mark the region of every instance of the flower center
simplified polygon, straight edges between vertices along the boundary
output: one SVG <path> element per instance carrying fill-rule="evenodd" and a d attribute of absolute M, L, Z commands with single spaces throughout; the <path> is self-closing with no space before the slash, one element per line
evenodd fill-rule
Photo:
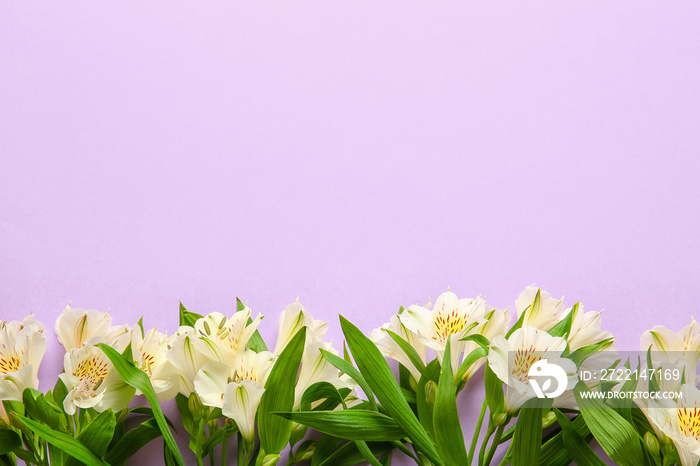
<path fill-rule="evenodd" d="M 542 357 L 534 354 L 534 348 L 531 347 L 527 349 L 518 349 L 513 359 L 513 366 L 511 370 L 511 376 L 523 383 L 527 383 L 529 380 L 529 371 L 533 364 L 542 359 Z"/>
<path fill-rule="evenodd" d="M 446 314 L 439 313 L 435 315 L 433 324 L 435 333 L 436 335 L 434 339 L 444 342 L 448 337 L 463 330 L 466 324 L 466 316 L 458 314 L 456 310 L 453 310 Z"/>
<path fill-rule="evenodd" d="M 7 356 L 0 357 L 0 373 L 5 373 L 5 374 L 18 371 L 20 368 L 20 357 L 16 355 L 9 355 Z"/>
<path fill-rule="evenodd" d="M 108 374 L 108 367 L 107 363 L 96 356 L 93 356 L 80 362 L 73 374 L 80 379 L 80 384 L 83 389 L 89 390 L 93 390 L 99 387 L 99 386 Z"/>
<path fill-rule="evenodd" d="M 697 407 L 693 408 L 679 408 L 677 411 L 680 433 L 684 436 L 689 437 L 694 437 L 695 439 L 700 441 L 700 408 Z"/>
<path fill-rule="evenodd" d="M 238 383 L 244 380 L 251 380 L 256 382 L 260 382 L 260 375 L 254 367 L 249 367 L 247 368 L 241 367 L 234 373 L 233 381 Z"/>

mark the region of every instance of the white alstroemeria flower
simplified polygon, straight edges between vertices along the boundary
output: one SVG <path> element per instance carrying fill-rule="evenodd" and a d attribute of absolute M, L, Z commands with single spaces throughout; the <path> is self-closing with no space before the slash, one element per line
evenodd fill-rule
<path fill-rule="evenodd" d="M 519 296 L 516 301 L 517 317 L 519 320 L 524 311 L 525 315 L 522 325 L 527 325 L 545 330 L 548 330 L 560 321 L 565 312 L 563 298 L 558 300 L 554 298 L 548 293 L 534 286 L 528 286 Z"/>
<path fill-rule="evenodd" d="M 176 334 L 169 339 L 169 348 L 166 355 L 168 363 L 159 376 L 166 379 L 172 377 L 176 378 L 179 392 L 187 397 L 195 391 L 194 381 L 199 371 L 208 361 L 221 361 L 221 349 L 218 345 L 207 338 L 201 336 L 191 327 L 181 326 Z"/>
<path fill-rule="evenodd" d="M 248 449 L 254 445 L 255 423 L 255 419 L 258 407 L 265 389 L 259 384 L 251 380 L 245 379 L 238 383 L 231 383 L 226 386 L 222 414 L 227 417 L 233 419 L 239 430 Z"/>
<path fill-rule="evenodd" d="M 487 307 L 483 298 L 469 299 L 458 299 L 454 293 L 448 291 L 438 297 L 432 310 L 416 305 L 410 306 L 399 315 L 400 322 L 410 331 L 415 333 L 421 342 L 435 351 L 436 355 L 441 363 L 445 348 L 447 339 L 451 337 L 451 350 L 453 371 L 457 370 L 459 366 L 459 359 L 465 345 L 460 339 L 473 332 L 474 328 L 485 322 Z"/>
<path fill-rule="evenodd" d="M 253 350 L 244 349 L 236 358 L 232 367 L 217 361 L 207 362 L 198 373 L 194 382 L 196 391 L 203 403 L 208 406 L 221 408 L 224 415 L 234 420 L 247 444 L 251 445 L 254 440 L 255 416 L 264 390 L 264 386 L 276 359 L 275 354 L 265 351 L 256 354 Z"/>
<path fill-rule="evenodd" d="M 136 365 L 148 375 L 155 391 L 158 396 L 159 401 L 163 402 L 171 399 L 177 394 L 179 387 L 178 378 L 174 375 L 174 371 L 167 358 L 167 336 L 156 329 L 149 329 L 144 335 L 140 327 L 136 326 L 131 329 L 131 336 L 132 354 Z"/>
<path fill-rule="evenodd" d="M 680 387 L 680 397 L 673 400 L 667 399 L 645 400 L 644 402 L 638 403 L 649 420 L 659 438 L 668 437 L 675 445 L 683 466 L 695 466 L 700 459 L 700 390 L 692 384 L 685 384 Z M 663 386 L 661 390 L 666 391 L 669 387 Z"/>
<path fill-rule="evenodd" d="M 94 408 L 98 411 L 103 411 L 110 408 L 116 411 L 124 409 L 133 398 L 135 390 L 123 381 L 107 356 L 95 345 L 105 342 L 103 338 L 98 336 L 87 341 L 82 347 L 73 349 L 66 353 L 64 359 L 64 373 L 58 375 L 66 386 L 68 393 L 64 401 L 64 409 L 68 415 L 74 414 L 77 408 Z M 121 342 L 122 349 L 114 348 L 121 352 L 126 345 Z"/>
<path fill-rule="evenodd" d="M 21 401 L 24 389 L 30 387 L 38 390 L 38 370 L 46 348 L 46 340 L 43 325 L 30 315 L 22 321 L 12 321 L 8 322 L 0 321 L 0 406 L 2 400 Z"/>
<path fill-rule="evenodd" d="M 385 357 L 391 358 L 408 369 L 416 382 L 420 380 L 421 374 L 398 344 L 385 330 L 390 330 L 405 340 L 414 348 L 424 364 L 427 364 L 427 347 L 421 340 L 415 332 L 409 330 L 401 322 L 398 314 L 391 317 L 390 322 L 377 329 L 373 330 L 370 337 Z"/>
<path fill-rule="evenodd" d="M 55 331 L 58 337 L 59 341 L 68 352 L 72 349 L 81 347 L 87 341 L 95 337 L 103 337 L 106 342 L 110 342 L 118 338 L 130 330 L 126 325 L 112 327 L 112 317 L 106 312 L 101 312 L 94 310 L 72 309 L 69 304 L 55 322 Z"/>
<path fill-rule="evenodd" d="M 505 336 L 511 320 L 510 313 L 506 310 L 490 308 L 485 317 L 486 321 L 475 327 L 469 334 L 476 334 L 481 335 L 491 341 L 497 336 Z M 464 382 L 468 381 L 486 362 L 487 358 L 484 357 L 477 360 L 467 371 L 461 380 Z M 478 344 L 472 341 L 467 341 L 462 348 L 464 359 L 474 350 L 478 347 Z"/>
<path fill-rule="evenodd" d="M 577 306 L 579 307 L 567 309 L 562 319 L 566 318 L 570 312 L 575 312 L 573 317 L 571 329 L 567 338 L 567 342 L 571 351 L 595 344 L 614 337 L 611 332 L 601 330 L 602 319 L 601 318 L 602 311 L 596 311 L 584 312 L 582 305 Z"/>
<path fill-rule="evenodd" d="M 297 383 L 295 389 L 295 401 L 294 410 L 298 410 L 300 406 L 302 397 L 307 389 L 312 385 L 318 382 L 328 382 L 339 388 L 346 388 L 345 383 L 339 380 L 340 371 L 327 360 L 321 353 L 321 349 L 331 353 L 337 356 L 337 351 L 333 348 L 331 343 L 327 342 L 313 342 L 311 345 L 305 346 L 301 362 L 301 367 Z"/>
<path fill-rule="evenodd" d="M 251 310 L 247 306 L 242 310 L 235 313 L 230 319 L 217 312 L 211 313 L 198 320 L 195 324 L 195 329 L 201 334 L 222 348 L 222 361 L 230 361 L 244 348 L 256 330 L 262 318 L 261 314 L 257 315 L 249 326 L 248 321 L 251 315 Z"/>
<path fill-rule="evenodd" d="M 312 317 L 297 300 L 297 301 L 287 306 L 280 315 L 279 320 L 279 326 L 276 344 L 273 353 L 278 356 L 302 327 L 307 327 L 307 332 L 305 345 L 322 341 L 327 329 L 327 322 L 313 319 Z"/>
<path fill-rule="evenodd" d="M 578 379 L 576 374 L 577 368 L 574 362 L 560 356 L 566 347 L 566 339 L 555 337 L 538 328 L 525 325 L 519 329 L 513 332 L 508 339 L 502 336 L 495 336 L 491 342 L 491 349 L 488 356 L 489 366 L 500 380 L 507 384 L 505 403 L 505 409 L 508 414 L 514 414 L 528 400 L 537 396 L 530 383 L 529 371 L 532 366 L 539 361 L 546 359 L 548 364 L 555 364 L 564 369 L 567 375 L 567 390 L 573 389 Z"/>
<path fill-rule="evenodd" d="M 250 380 L 264 387 L 276 359 L 275 355 L 267 351 L 258 353 L 245 348 L 235 359 L 231 365 L 218 361 L 209 361 L 199 370 L 194 380 L 195 390 L 204 405 L 214 407 L 223 408 L 225 388 L 229 383 L 239 383 L 244 380 Z"/>
<path fill-rule="evenodd" d="M 683 328 L 678 332 L 674 332 L 661 325 L 653 327 L 652 330 L 645 332 L 641 338 L 640 344 L 643 351 L 651 350 L 652 359 L 659 363 L 667 361 L 674 363 L 682 363 L 686 372 L 686 380 L 690 382 L 694 380 L 695 375 L 700 357 L 700 324 L 692 318 L 691 323 Z"/>

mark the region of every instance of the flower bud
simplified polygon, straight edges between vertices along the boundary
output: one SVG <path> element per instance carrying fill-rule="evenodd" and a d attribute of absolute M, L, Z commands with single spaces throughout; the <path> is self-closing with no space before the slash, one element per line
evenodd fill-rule
<path fill-rule="evenodd" d="M 554 412 L 553 411 L 549 411 L 546 416 L 542 419 L 542 425 L 543 429 L 548 427 L 552 425 L 556 422 L 556 416 Z"/>
<path fill-rule="evenodd" d="M 434 406 L 437 393 L 437 385 L 433 380 L 429 380 L 425 386 L 425 394 L 427 403 L 432 407 Z"/>
<path fill-rule="evenodd" d="M 262 466 L 276 466 L 279 459 L 280 459 L 280 455 L 278 454 L 268 454 L 263 458 L 262 462 Z"/>
<path fill-rule="evenodd" d="M 660 446 L 659 442 L 657 438 L 653 433 L 648 431 L 644 436 L 644 440 L 649 450 L 653 455 L 657 455 L 660 450 Z"/>
<path fill-rule="evenodd" d="M 493 421 L 495 426 L 498 427 L 506 423 L 508 419 L 508 415 L 505 413 L 501 413 L 493 416 Z"/>

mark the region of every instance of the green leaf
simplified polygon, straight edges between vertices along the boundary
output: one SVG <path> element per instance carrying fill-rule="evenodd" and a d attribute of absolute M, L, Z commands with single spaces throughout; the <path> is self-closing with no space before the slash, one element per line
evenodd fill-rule
<path fill-rule="evenodd" d="M 133 363 L 125 358 L 112 348 L 104 343 L 100 343 L 99 346 L 110 360 L 119 374 L 126 383 L 143 393 L 153 411 L 154 419 L 155 419 L 163 437 L 165 443 L 171 452 L 174 460 L 179 466 L 184 466 L 184 461 L 161 409 L 155 392 L 149 379 L 145 372 L 136 367 Z"/>
<path fill-rule="evenodd" d="M 224 427 L 216 430 L 214 434 L 212 435 L 203 443 L 202 448 L 203 453 L 205 456 L 211 453 L 214 447 L 222 442 L 225 436 L 227 438 L 238 433 L 238 426 L 234 423 L 226 423 Z"/>
<path fill-rule="evenodd" d="M 459 384 L 459 389 L 463 388 L 466 383 L 467 382 L 462 380 L 472 365 L 482 358 L 488 356 L 488 348 L 486 349 L 480 346 L 480 347 L 474 349 L 465 357 L 460 366 L 455 377 Z"/>
<path fill-rule="evenodd" d="M 311 409 L 311 404 L 314 402 L 323 399 L 335 401 L 335 406 L 342 404 L 345 409 L 344 397 L 340 394 L 336 387 L 328 382 L 322 381 L 311 385 L 305 392 L 302 397 L 301 403 L 300 403 L 302 411 L 307 411 Z"/>
<path fill-rule="evenodd" d="M 23 424 L 48 443 L 58 448 L 64 452 L 80 461 L 88 466 L 109 466 L 106 462 L 97 456 L 88 448 L 79 441 L 68 434 L 52 430 L 51 428 L 40 423 L 27 418 L 18 414 L 14 414 Z"/>
<path fill-rule="evenodd" d="M 539 463 L 542 440 L 542 427 L 543 411 L 542 404 L 544 400 L 538 399 L 527 400 L 521 408 L 518 418 L 514 435 L 512 440 L 514 453 L 512 462 L 513 466 L 531 466 Z"/>
<path fill-rule="evenodd" d="M 564 337 L 569 335 L 573 321 L 579 309 L 580 303 L 576 302 L 569 313 L 560 321 L 547 331 L 550 335 L 557 337 Z"/>
<path fill-rule="evenodd" d="M 378 412 L 366 410 L 352 410 L 324 411 L 284 412 L 274 413 L 287 419 L 310 427 L 326 434 L 350 440 L 356 440 L 391 441 L 403 438 L 407 435 L 396 423 L 392 418 Z"/>
<path fill-rule="evenodd" d="M 77 437 L 77 439 L 99 457 L 104 457 L 111 442 L 114 435 L 116 424 L 116 419 L 112 410 L 106 410 L 98 415 L 83 428 Z M 68 464 L 80 464 L 74 461 L 69 461 Z"/>
<path fill-rule="evenodd" d="M 623 465 L 635 465 L 644 464 L 644 454 L 642 448 L 642 440 L 634 427 L 619 414 L 605 405 L 600 399 L 584 398 L 583 393 L 591 393 L 584 382 L 579 382 L 574 389 L 576 400 L 583 417 L 594 436 L 606 453 L 616 462 Z"/>
<path fill-rule="evenodd" d="M 63 412 L 63 403 L 68 392 L 66 387 L 62 379 L 58 378 L 56 383 L 52 392 L 52 397 L 54 401 L 59 407 Z"/>
<path fill-rule="evenodd" d="M 160 430 L 155 419 L 149 419 L 144 422 L 135 428 L 128 430 L 124 435 L 110 450 L 104 459 L 111 465 L 120 464 L 124 462 L 151 441 L 161 436 Z"/>
<path fill-rule="evenodd" d="M 425 365 L 413 346 L 400 336 L 394 332 L 387 329 L 382 330 L 389 334 L 391 338 L 395 341 L 408 357 L 411 362 L 418 370 L 422 374 L 424 374 L 426 369 Z"/>
<path fill-rule="evenodd" d="M 389 366 L 376 345 L 356 327 L 340 315 L 341 325 L 351 352 L 361 372 L 384 408 L 396 422 L 407 434 L 414 444 L 429 460 L 438 465 L 444 464 L 430 438 L 404 398 Z"/>
<path fill-rule="evenodd" d="M 194 327 L 195 322 L 199 319 L 203 317 L 202 315 L 192 312 L 188 311 L 180 301 L 179 310 L 179 316 L 180 326 L 187 326 Z"/>
<path fill-rule="evenodd" d="M 539 466 L 567 466 L 573 461 L 564 444 L 563 439 L 563 431 L 560 431 L 547 440 L 541 449 Z M 572 426 L 578 435 L 586 441 L 589 442 L 592 436 L 582 416 L 578 415 L 571 422 Z"/>
<path fill-rule="evenodd" d="M 339 358 L 339 357 L 323 349 L 319 349 L 326 360 L 342 372 L 346 374 L 356 381 L 367 397 L 369 402 L 375 411 L 377 408 L 375 398 L 372 390 L 362 374 L 348 360 Z M 349 359 L 349 354 L 347 356 Z"/>
<path fill-rule="evenodd" d="M 498 415 L 504 411 L 505 397 L 503 389 L 503 383 L 487 364 L 485 371 L 485 394 L 489 410 L 492 416 Z"/>
<path fill-rule="evenodd" d="M 295 383 L 301 361 L 306 335 L 306 327 L 302 327 L 282 352 L 275 363 L 268 377 L 258 411 L 258 428 L 261 445 L 261 449 L 267 454 L 275 454 L 281 452 L 289 441 L 292 429 L 292 422 L 280 416 L 275 416 L 272 412 L 288 412 L 293 409 L 295 398 Z"/>
<path fill-rule="evenodd" d="M 366 460 L 364 455 L 358 450 L 357 446 L 354 442 L 350 442 L 341 447 L 328 457 L 323 458 L 323 460 L 316 465 L 318 466 L 353 466 Z M 367 442 L 367 447 L 369 448 L 373 455 L 378 456 L 385 454 L 393 449 L 392 443 L 380 442 Z"/>
<path fill-rule="evenodd" d="M 569 419 L 555 407 L 554 412 L 561 427 L 563 432 L 563 443 L 574 462 L 581 465 L 600 466 L 606 466 L 605 462 L 601 460 L 598 456 L 583 438 L 578 433 Z"/>
<path fill-rule="evenodd" d="M 416 408 L 419 420 L 431 439 L 434 440 L 435 438 L 433 422 L 433 406 L 426 401 L 426 386 L 430 380 L 436 383 L 439 383 L 440 367 L 439 360 L 435 359 L 430 362 L 426 368 L 426 375 L 421 377 L 418 383 L 416 391 Z"/>
<path fill-rule="evenodd" d="M 433 419 L 434 430 L 438 451 L 447 464 L 467 464 L 468 460 L 456 402 L 455 387 L 451 363 L 451 339 L 448 337 L 437 390 L 434 408 Z"/>
<path fill-rule="evenodd" d="M 524 319 L 530 308 L 540 307 L 541 303 L 541 290 L 538 288 L 536 295 L 532 303 L 528 306 L 524 310 L 517 321 L 506 334 L 505 337 L 507 339 L 511 336 L 513 332 L 522 327 Z"/>
<path fill-rule="evenodd" d="M 16 449 L 21 449 L 23 446 L 21 437 L 15 431 L 8 429 L 0 428 L 0 455 L 4 455 Z"/>
<path fill-rule="evenodd" d="M 336 448 L 342 443 L 342 439 L 326 434 L 322 434 L 312 455 L 311 462 L 311 466 L 318 466 L 333 454 Z"/>

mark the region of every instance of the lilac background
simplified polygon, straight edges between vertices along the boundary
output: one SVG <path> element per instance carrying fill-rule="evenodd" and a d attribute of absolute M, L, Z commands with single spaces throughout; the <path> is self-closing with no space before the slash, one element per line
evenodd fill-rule
<path fill-rule="evenodd" d="M 329 335 L 341 343 L 336 314 L 343 313 L 367 332 L 385 322 L 400 304 L 423 303 L 450 287 L 460 296 L 486 295 L 492 306 L 511 307 L 520 290 L 533 282 L 589 309 L 605 309 L 604 326 L 616 334 L 621 349 L 636 350 L 641 332 L 659 323 L 677 329 L 686 324 L 700 300 L 697 240 L 699 236 L 700 6 L 697 2 L 528 2 L 223 2 L 121 1 L 107 4 L 76 0 L 69 2 L 2 2 L 0 17 L 0 319 L 20 319 L 32 310 L 48 327 L 69 301 L 76 307 L 110 309 L 116 321 L 132 323 L 145 314 L 145 324 L 170 331 L 176 329 L 178 299 L 197 312 L 233 312 L 236 295 L 265 315 L 263 335 L 274 342 L 278 312 L 298 296 L 315 317 L 331 320 Z M 53 337 L 41 371 L 45 390 L 60 370 L 62 355 Z M 463 404 L 479 402 L 465 395 Z"/>

